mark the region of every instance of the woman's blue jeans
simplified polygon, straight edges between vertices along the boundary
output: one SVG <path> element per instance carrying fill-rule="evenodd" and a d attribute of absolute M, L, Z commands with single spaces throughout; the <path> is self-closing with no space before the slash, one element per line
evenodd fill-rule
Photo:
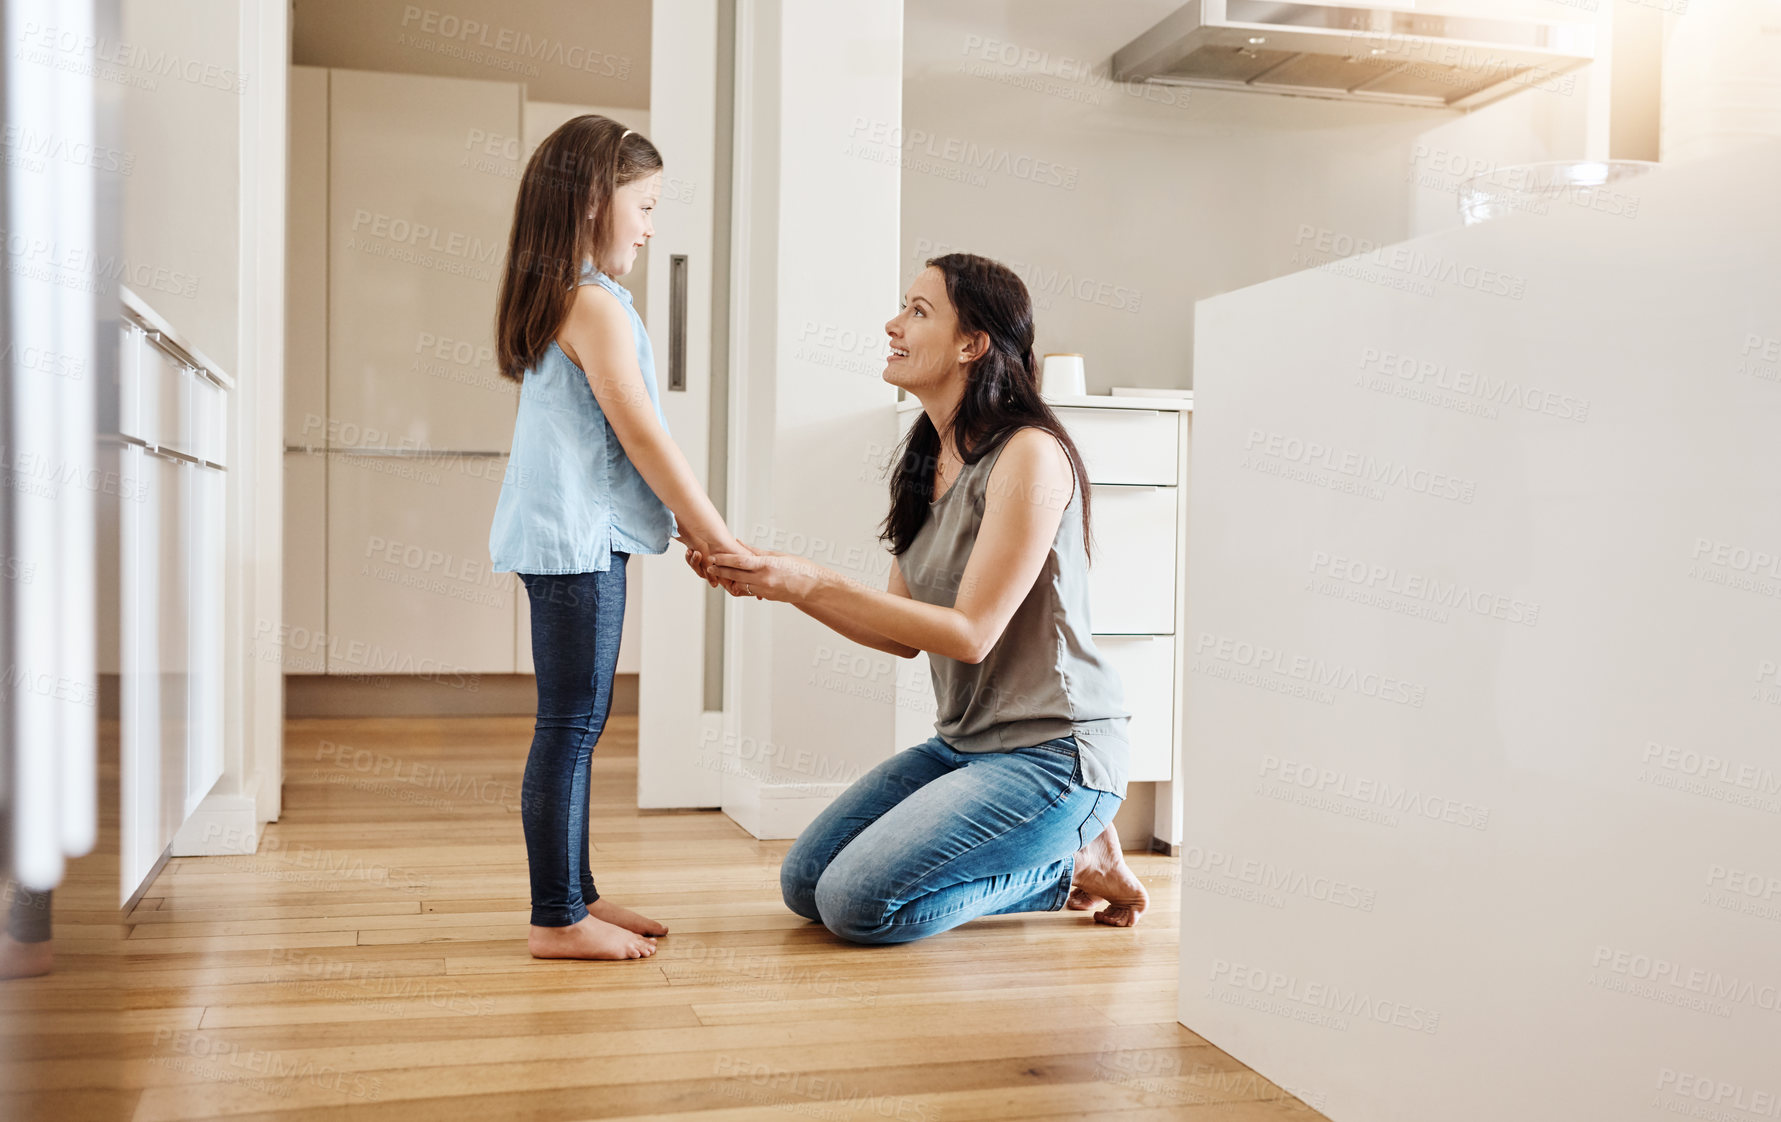
<path fill-rule="evenodd" d="M 589 866 L 588 810 L 591 757 L 609 713 L 624 615 L 627 554 L 614 552 L 608 572 L 559 575 L 520 574 L 529 598 L 532 648 L 538 699 L 534 735 L 527 759 L 521 793 L 521 813 L 530 872 L 532 925 L 555 927 L 578 923 L 598 896 Z"/>
<path fill-rule="evenodd" d="M 961 753 L 936 738 L 892 756 L 854 783 L 799 836 L 782 863 L 781 884 L 785 903 L 795 913 L 821 922 L 840 938 L 859 943 L 901 943 L 937 934 L 982 915 L 1060 910 L 1069 894 L 1074 852 L 1103 833 L 1122 800 L 1118 795 L 1083 787 L 1076 742 L 1070 737 L 1005 752 Z"/>

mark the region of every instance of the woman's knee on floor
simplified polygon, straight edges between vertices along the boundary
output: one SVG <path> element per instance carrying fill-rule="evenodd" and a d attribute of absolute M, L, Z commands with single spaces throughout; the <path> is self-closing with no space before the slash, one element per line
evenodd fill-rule
<path fill-rule="evenodd" d="M 888 921 L 893 907 L 882 892 L 839 870 L 831 869 L 820 878 L 815 887 L 814 900 L 819 919 L 834 935 L 850 942 L 865 944 L 880 944 L 904 941 L 897 927 Z"/>
<path fill-rule="evenodd" d="M 814 846 L 805 845 L 800 839 L 795 842 L 782 861 L 780 879 L 783 899 L 789 910 L 807 919 L 820 922 L 815 896 L 817 884 L 829 863 L 816 852 Z"/>

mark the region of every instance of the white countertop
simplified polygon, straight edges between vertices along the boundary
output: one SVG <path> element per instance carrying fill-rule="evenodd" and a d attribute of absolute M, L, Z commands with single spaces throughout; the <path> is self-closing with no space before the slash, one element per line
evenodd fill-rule
<path fill-rule="evenodd" d="M 1046 397 L 1045 402 L 1054 408 L 1085 408 L 1191 412 L 1193 408 L 1193 397 L 1161 396 L 1157 397 L 1098 395 Z M 918 411 L 923 407 L 917 397 L 911 396 L 896 405 L 899 413 Z"/>

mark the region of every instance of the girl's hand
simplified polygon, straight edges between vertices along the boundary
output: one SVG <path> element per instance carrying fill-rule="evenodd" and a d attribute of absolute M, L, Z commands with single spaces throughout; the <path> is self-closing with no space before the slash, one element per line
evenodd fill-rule
<path fill-rule="evenodd" d="M 800 557 L 773 552 L 751 554 L 718 554 L 707 561 L 707 570 L 734 591 L 761 599 L 792 603 L 798 603 L 810 597 L 828 575 L 825 569 Z"/>
<path fill-rule="evenodd" d="M 677 538 L 687 546 L 685 561 L 695 574 L 715 588 L 720 587 L 733 596 L 744 595 L 733 582 L 722 580 L 711 571 L 710 560 L 711 554 L 721 548 L 687 538 Z M 747 552 L 752 552 L 751 547 L 737 541 L 734 548 Z"/>
<path fill-rule="evenodd" d="M 751 547 L 737 541 L 728 542 L 729 547 L 701 541 L 689 535 L 677 535 L 675 539 L 686 546 L 685 561 L 695 574 L 713 587 L 723 587 L 734 595 L 739 594 L 735 589 L 720 581 L 709 569 L 709 558 L 716 552 L 732 553 L 738 551 L 745 553 L 752 552 Z"/>
<path fill-rule="evenodd" d="M 676 535 L 675 540 L 686 546 L 685 560 L 689 567 L 701 580 L 705 580 L 713 587 L 717 587 L 717 581 L 708 574 L 701 562 L 699 553 L 695 545 L 689 537 L 682 535 Z"/>
<path fill-rule="evenodd" d="M 712 569 L 709 559 L 698 551 L 689 549 L 687 558 L 688 564 L 714 587 L 720 587 L 733 596 L 739 597 L 746 594 L 733 581 L 721 579 Z"/>

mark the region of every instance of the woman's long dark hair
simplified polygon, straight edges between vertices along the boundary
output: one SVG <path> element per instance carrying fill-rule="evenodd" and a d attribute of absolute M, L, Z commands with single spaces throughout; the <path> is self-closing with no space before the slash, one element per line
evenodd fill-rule
<path fill-rule="evenodd" d="M 617 188 L 663 169 L 660 153 L 645 137 L 602 115 L 574 117 L 553 131 L 532 154 L 521 179 L 497 306 L 496 347 L 500 374 L 518 382 L 543 356 L 568 315 L 583 263 L 608 241 L 612 227 L 611 201 Z"/>
<path fill-rule="evenodd" d="M 1057 417 L 1041 397 L 1033 348 L 1034 326 L 1030 296 L 1023 281 L 1003 264 L 977 255 L 954 253 L 927 260 L 926 265 L 941 270 L 962 333 L 985 333 L 989 347 L 968 369 L 964 391 L 950 424 L 954 446 L 965 465 L 977 463 L 1017 430 L 1036 426 L 1057 438 L 1068 454 L 1080 496 L 1085 553 L 1090 547 L 1090 496 L 1081 454 Z M 939 432 L 926 413 L 918 417 L 901 446 L 891 482 L 891 506 L 879 534 L 897 556 L 905 553 L 929 515 L 941 447 Z"/>

